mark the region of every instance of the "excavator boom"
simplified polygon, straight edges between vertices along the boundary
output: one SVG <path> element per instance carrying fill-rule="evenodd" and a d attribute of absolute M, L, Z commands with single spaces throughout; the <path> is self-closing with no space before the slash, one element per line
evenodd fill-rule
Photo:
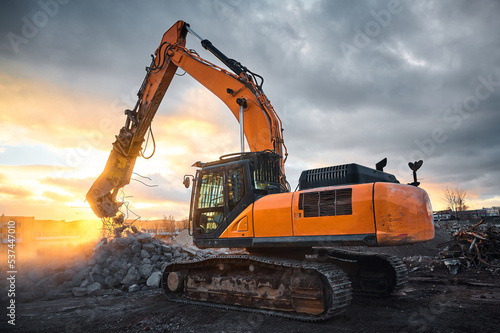
<path fill-rule="evenodd" d="M 222 100 L 232 112 L 238 121 L 243 124 L 243 130 L 251 151 L 272 150 L 281 156 L 281 186 L 286 187 L 284 176 L 284 162 L 287 155 L 282 136 L 281 122 L 262 89 L 262 78 L 234 60 L 228 58 L 207 40 L 203 39 L 192 30 L 186 22 L 178 21 L 164 34 L 138 93 L 138 100 L 133 110 L 126 110 L 126 123 L 117 136 L 103 173 L 97 179 L 87 194 L 87 200 L 97 217 L 115 217 L 122 203 L 117 201 L 118 191 L 129 183 L 137 157 L 142 154 L 142 145 L 158 108 L 167 90 L 178 67 L 184 70 Z M 202 46 L 211 52 L 236 74 L 231 73 L 203 59 L 195 51 L 185 48 L 187 31 L 192 33 L 202 42 Z M 261 80 L 260 84 L 256 83 L 257 78 Z"/>

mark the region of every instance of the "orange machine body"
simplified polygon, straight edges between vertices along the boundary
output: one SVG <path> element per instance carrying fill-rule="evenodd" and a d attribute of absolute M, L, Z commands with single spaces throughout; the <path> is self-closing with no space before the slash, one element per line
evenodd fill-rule
<path fill-rule="evenodd" d="M 419 187 L 401 184 L 377 182 L 362 184 L 324 187 L 286 193 L 270 194 L 259 199 L 250 205 L 231 222 L 220 236 L 220 245 L 225 244 L 234 247 L 301 247 L 339 245 L 355 245 L 378 246 L 406 245 L 431 240 L 434 236 L 434 227 L 431 205 L 427 193 Z M 199 245 L 204 246 L 202 241 Z"/>

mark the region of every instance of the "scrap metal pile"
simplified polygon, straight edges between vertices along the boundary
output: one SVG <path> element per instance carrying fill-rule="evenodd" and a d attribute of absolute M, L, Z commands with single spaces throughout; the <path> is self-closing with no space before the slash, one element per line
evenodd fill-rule
<path fill-rule="evenodd" d="M 478 223 L 469 228 L 456 232 L 452 235 L 453 239 L 447 242 L 438 245 L 438 247 L 444 247 L 440 254 L 444 259 L 443 261 L 452 274 L 457 274 L 459 266 L 471 269 L 489 269 L 493 274 L 500 273 L 500 229 L 492 225 L 483 226 L 484 219 Z"/>

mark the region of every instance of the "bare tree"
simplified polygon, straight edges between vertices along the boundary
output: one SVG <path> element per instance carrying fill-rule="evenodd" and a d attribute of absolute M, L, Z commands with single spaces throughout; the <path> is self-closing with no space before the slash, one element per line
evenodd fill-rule
<path fill-rule="evenodd" d="M 181 229 L 188 229 L 189 227 L 189 221 L 188 219 L 184 219 L 180 221 L 179 222 L 181 226 Z"/>
<path fill-rule="evenodd" d="M 469 206 L 468 206 L 466 201 L 467 199 L 467 192 L 458 186 L 450 190 L 447 186 L 444 192 L 444 200 L 449 208 L 454 214 L 457 220 L 460 220 L 462 213 L 467 210 Z"/>
<path fill-rule="evenodd" d="M 152 221 L 154 228 L 153 228 L 155 235 L 158 235 L 160 231 L 162 225 L 162 221 L 160 220 L 156 220 Z"/>
<path fill-rule="evenodd" d="M 175 229 L 175 219 L 173 215 L 169 215 L 167 218 L 167 215 L 163 215 L 163 222 L 164 220 L 163 228 L 164 228 L 166 232 L 173 233 L 174 233 Z"/>

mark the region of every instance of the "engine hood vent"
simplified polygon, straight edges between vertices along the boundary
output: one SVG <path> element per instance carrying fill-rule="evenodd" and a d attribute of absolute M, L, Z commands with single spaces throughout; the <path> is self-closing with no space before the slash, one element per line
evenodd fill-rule
<path fill-rule="evenodd" d="M 330 186 L 358 184 L 380 182 L 400 183 L 395 176 L 391 174 L 357 164 L 351 163 L 352 164 L 347 164 L 308 170 L 303 171 L 299 179 L 299 190 L 311 189 L 313 188 Z"/>

